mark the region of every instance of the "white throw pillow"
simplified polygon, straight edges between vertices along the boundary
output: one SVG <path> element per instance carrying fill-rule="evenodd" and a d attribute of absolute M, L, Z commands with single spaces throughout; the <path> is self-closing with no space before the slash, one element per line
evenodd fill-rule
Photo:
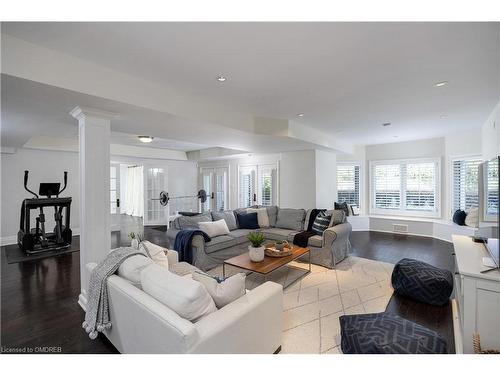
<path fill-rule="evenodd" d="M 236 274 L 220 282 L 215 278 L 207 274 L 200 271 L 192 271 L 192 278 L 204 285 L 204 286 L 213 299 L 216 305 L 219 309 L 241 297 L 246 293 L 245 283 L 246 275 L 243 273 Z"/>
<path fill-rule="evenodd" d="M 211 238 L 217 236 L 229 234 L 230 232 L 228 228 L 227 224 L 224 219 L 221 219 L 221 220 L 209 222 L 200 222 L 198 223 L 199 227 L 199 229 L 208 234 Z"/>
<path fill-rule="evenodd" d="M 479 226 L 479 211 L 477 207 L 471 207 L 467 213 L 465 220 L 465 225 L 468 226 L 476 228 Z"/>
<path fill-rule="evenodd" d="M 247 213 L 257 213 L 257 216 L 259 227 L 264 228 L 266 228 L 270 226 L 269 221 L 269 219 L 266 208 L 247 208 Z"/>
<path fill-rule="evenodd" d="M 139 250 L 145 252 L 148 256 L 150 258 L 157 264 L 168 269 L 169 265 L 168 258 L 166 254 L 167 249 L 155 244 L 148 241 L 142 241 L 139 246 Z"/>
<path fill-rule="evenodd" d="M 118 276 L 122 277 L 126 280 L 130 281 L 133 285 L 142 290 L 141 281 L 141 271 L 145 268 L 154 262 L 146 256 L 142 255 L 134 255 L 124 260 L 118 269 Z"/>
<path fill-rule="evenodd" d="M 213 299 L 202 284 L 189 278 L 179 276 L 156 264 L 152 264 L 141 271 L 141 281 L 144 292 L 148 294 L 171 309 L 184 319 L 194 322 L 207 315 L 217 310 Z"/>

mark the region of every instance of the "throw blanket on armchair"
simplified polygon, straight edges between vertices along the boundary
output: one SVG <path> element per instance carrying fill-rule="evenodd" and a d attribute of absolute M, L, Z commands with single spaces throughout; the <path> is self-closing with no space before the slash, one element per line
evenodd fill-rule
<path fill-rule="evenodd" d="M 320 212 L 325 211 L 324 209 L 312 209 L 311 212 L 307 226 L 306 230 L 298 233 L 294 236 L 293 244 L 302 247 L 307 247 L 309 238 L 317 234 L 312 231 L 312 227 L 315 220 L 317 216 Z"/>
<path fill-rule="evenodd" d="M 122 247 L 111 251 L 106 258 L 95 267 L 92 271 L 90 277 L 86 310 L 85 319 L 82 326 L 86 331 L 91 339 L 95 339 L 100 331 L 111 328 L 111 323 L 109 317 L 108 295 L 106 283 L 108 277 L 115 273 L 124 260 L 134 255 L 146 255 L 130 247 Z"/>
<path fill-rule="evenodd" d="M 180 230 L 175 237 L 174 248 L 179 254 L 179 261 L 188 263 L 193 264 L 192 244 L 191 246 L 193 236 L 198 235 L 202 235 L 206 243 L 212 240 L 209 235 L 204 232 L 200 230 L 196 229 L 186 229 L 184 230 Z"/>

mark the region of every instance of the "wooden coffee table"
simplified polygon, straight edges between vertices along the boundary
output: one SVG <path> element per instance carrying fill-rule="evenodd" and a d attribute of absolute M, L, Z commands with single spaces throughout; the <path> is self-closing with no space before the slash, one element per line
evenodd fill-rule
<path fill-rule="evenodd" d="M 249 257 L 248 252 L 242 254 L 224 261 L 223 266 L 223 277 L 226 277 L 226 265 L 228 265 L 249 271 L 252 273 L 257 273 L 266 276 L 280 268 L 286 266 L 306 271 L 305 269 L 289 265 L 289 263 L 303 256 L 307 253 L 309 256 L 309 267 L 306 273 L 305 273 L 298 278 L 300 278 L 311 272 L 311 260 L 309 248 L 305 248 L 296 246 L 293 246 L 292 250 L 292 254 L 284 257 L 270 257 L 266 255 L 262 262 L 252 262 Z"/>

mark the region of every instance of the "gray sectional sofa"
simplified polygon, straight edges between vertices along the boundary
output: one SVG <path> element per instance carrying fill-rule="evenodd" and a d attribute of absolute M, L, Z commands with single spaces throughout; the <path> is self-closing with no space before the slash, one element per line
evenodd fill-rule
<path fill-rule="evenodd" d="M 210 242 L 205 242 L 202 236 L 194 236 L 192 241 L 194 265 L 203 270 L 208 270 L 220 264 L 225 260 L 248 251 L 249 242 L 246 237 L 251 229 L 238 229 L 237 217 L 235 213 L 246 212 L 246 208 L 219 212 L 209 212 L 194 216 L 183 216 L 176 218 L 167 232 L 167 236 L 172 247 L 177 233 L 184 229 L 198 229 L 198 222 L 214 221 L 224 219 L 230 231 L 228 235 L 213 237 Z M 311 262 L 325 267 L 332 268 L 346 257 L 350 251 L 350 241 L 351 225 L 343 219 L 341 223 L 327 228 L 322 236 L 317 235 L 310 238 L 308 244 L 311 254 Z M 274 206 L 265 207 L 269 218 L 269 227 L 259 229 L 264 235 L 268 242 L 279 240 L 287 240 L 292 243 L 295 235 L 306 227 L 312 210 L 281 208 Z"/>

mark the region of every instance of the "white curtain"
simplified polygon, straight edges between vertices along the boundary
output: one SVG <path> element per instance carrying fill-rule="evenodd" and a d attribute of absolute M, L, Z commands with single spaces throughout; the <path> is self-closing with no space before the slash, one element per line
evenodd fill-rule
<path fill-rule="evenodd" d="M 129 167 L 127 173 L 127 179 L 126 200 L 125 204 L 126 210 L 126 214 L 134 216 L 138 216 L 143 217 L 144 211 L 143 170 L 143 166 L 137 166 L 133 167 Z"/>

